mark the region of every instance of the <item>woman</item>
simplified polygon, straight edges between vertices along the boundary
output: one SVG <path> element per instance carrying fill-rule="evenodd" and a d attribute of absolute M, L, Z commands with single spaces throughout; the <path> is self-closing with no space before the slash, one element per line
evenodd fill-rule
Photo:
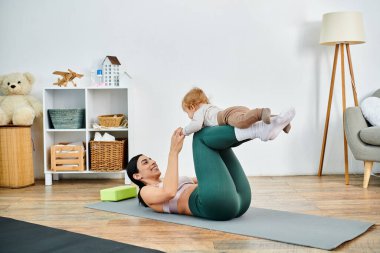
<path fill-rule="evenodd" d="M 127 167 L 127 174 L 132 181 L 140 187 L 139 196 L 140 202 L 158 212 L 175 213 L 189 215 L 215 220 L 227 220 L 241 216 L 248 210 L 251 200 L 251 192 L 248 180 L 238 160 L 231 149 L 250 139 L 259 138 L 263 140 L 272 140 L 288 125 L 295 115 L 294 108 L 273 118 L 270 124 L 255 123 L 250 128 L 242 129 L 225 126 L 207 127 L 193 135 L 193 155 L 195 171 L 197 178 L 193 179 L 178 176 L 178 157 L 183 145 L 184 137 L 181 128 L 176 129 L 172 136 L 167 169 L 164 178 L 160 179 L 161 173 L 155 161 L 144 155 L 139 155 L 132 158 Z"/>

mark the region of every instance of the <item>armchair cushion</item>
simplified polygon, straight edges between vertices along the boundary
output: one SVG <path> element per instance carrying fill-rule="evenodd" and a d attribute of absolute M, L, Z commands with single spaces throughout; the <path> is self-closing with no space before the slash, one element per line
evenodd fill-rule
<path fill-rule="evenodd" d="M 358 107 L 348 107 L 344 115 L 344 122 L 345 133 L 347 140 L 349 146 L 352 152 L 352 153 L 356 160 L 369 161 L 380 162 L 380 146 L 367 144 L 361 140 L 359 133 L 361 130 L 369 127 L 364 117 L 360 108 Z"/>
<path fill-rule="evenodd" d="M 371 125 L 376 126 L 380 126 L 380 98 L 376 97 L 368 97 L 363 100 L 361 104 L 361 107 L 363 115 L 365 118 Z"/>
<path fill-rule="evenodd" d="M 380 126 L 376 126 L 374 127 L 368 127 L 360 130 L 359 135 L 360 138 L 363 142 L 371 145 L 380 146 Z"/>

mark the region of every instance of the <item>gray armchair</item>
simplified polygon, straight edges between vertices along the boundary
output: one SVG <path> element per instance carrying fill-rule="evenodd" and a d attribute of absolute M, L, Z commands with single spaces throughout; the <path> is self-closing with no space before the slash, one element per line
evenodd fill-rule
<path fill-rule="evenodd" d="M 355 159 L 364 161 L 364 174 L 363 187 L 367 189 L 373 165 L 373 162 L 380 162 L 380 126 L 371 126 L 365 119 L 360 108 L 361 107 L 348 107 L 344 115 L 344 128 L 347 141 Z M 380 97 L 380 88 L 372 96 Z"/>

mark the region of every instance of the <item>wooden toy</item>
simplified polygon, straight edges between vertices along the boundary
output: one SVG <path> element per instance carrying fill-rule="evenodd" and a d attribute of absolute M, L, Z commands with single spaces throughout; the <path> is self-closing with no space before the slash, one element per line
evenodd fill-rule
<path fill-rule="evenodd" d="M 62 76 L 62 78 L 58 78 L 58 80 L 55 84 L 54 82 L 53 85 L 58 85 L 59 87 L 63 86 L 66 87 L 69 81 L 70 82 L 74 85 L 75 88 L 77 86 L 75 82 L 73 80 L 76 78 L 82 78 L 83 76 L 83 74 L 79 74 L 69 69 L 68 68 L 68 72 L 56 71 L 53 72 L 53 74 Z"/>

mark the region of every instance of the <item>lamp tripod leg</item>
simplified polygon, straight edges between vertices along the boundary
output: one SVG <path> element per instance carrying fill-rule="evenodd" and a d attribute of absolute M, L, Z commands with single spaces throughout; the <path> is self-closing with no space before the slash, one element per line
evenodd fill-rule
<path fill-rule="evenodd" d="M 355 106 L 358 106 L 358 101 L 356 88 L 354 76 L 352 64 L 350 51 L 350 47 L 349 44 L 346 44 L 346 48 L 348 61 L 350 73 L 351 79 L 351 83 L 353 94 Z"/>
<path fill-rule="evenodd" d="M 345 78 L 344 59 L 344 45 L 346 44 L 340 44 L 341 60 L 341 69 L 342 89 L 342 103 L 343 115 L 345 114 L 346 108 L 346 101 L 345 82 Z M 343 123 L 343 130 L 344 148 L 344 152 L 345 172 L 345 182 L 347 186 L 349 183 L 349 177 L 348 158 L 348 153 L 347 142 L 346 137 L 344 131 L 344 120 Z"/>
<path fill-rule="evenodd" d="M 333 66 L 331 81 L 330 86 L 329 96 L 328 105 L 327 109 L 325 122 L 324 133 L 321 151 L 318 175 L 321 176 L 322 174 L 323 165 L 325 150 L 327 136 L 329 123 L 330 113 L 331 109 L 331 105 L 333 94 L 335 78 L 336 69 L 338 54 L 339 50 L 339 46 L 338 43 L 335 47 L 334 59 Z"/>

